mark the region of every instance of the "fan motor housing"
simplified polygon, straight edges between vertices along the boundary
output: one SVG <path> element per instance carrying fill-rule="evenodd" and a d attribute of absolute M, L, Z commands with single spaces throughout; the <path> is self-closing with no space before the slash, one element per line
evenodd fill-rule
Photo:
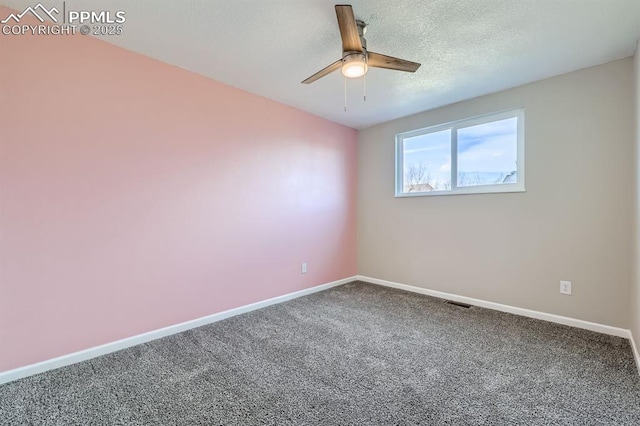
<path fill-rule="evenodd" d="M 365 22 L 361 20 L 356 20 L 357 28 L 358 26 L 358 32 L 360 37 L 361 45 L 362 43 L 362 48 L 366 50 L 367 46 L 367 44 L 366 40 L 364 36 L 366 32 L 366 28 L 367 26 Z"/>

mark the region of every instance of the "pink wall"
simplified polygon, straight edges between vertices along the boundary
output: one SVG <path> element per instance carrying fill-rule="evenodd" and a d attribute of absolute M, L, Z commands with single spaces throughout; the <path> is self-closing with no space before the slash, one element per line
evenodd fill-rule
<path fill-rule="evenodd" d="M 0 36 L 0 372 L 356 274 L 355 209 L 356 131 L 85 36 Z M 300 262 L 309 263 L 309 274 L 300 275 Z"/>

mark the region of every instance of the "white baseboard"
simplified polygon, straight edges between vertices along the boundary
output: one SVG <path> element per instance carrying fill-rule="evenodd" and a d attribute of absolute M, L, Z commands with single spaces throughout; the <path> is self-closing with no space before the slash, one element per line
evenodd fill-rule
<path fill-rule="evenodd" d="M 365 276 L 357 275 L 251 304 L 207 316 L 134 336 L 37 363 L 0 373 L 0 385 L 22 378 L 90 359 L 187 330 L 195 328 L 258 309 L 290 300 L 358 280 L 384 286 L 435 297 L 469 304 L 481 307 L 580 328 L 629 339 L 639 371 L 640 371 L 640 355 L 630 330 L 600 324 L 576 319 L 472 298 L 379 279 Z"/>
<path fill-rule="evenodd" d="M 83 361 L 157 339 L 212 323 L 241 314 L 304 296 L 334 287 L 356 280 L 355 276 L 324 284 L 232 309 L 196 319 L 123 339 L 55 358 L 0 373 L 0 384 L 10 382 L 22 378 Z"/>
<path fill-rule="evenodd" d="M 630 330 L 557 315 L 487 301 L 423 288 L 364 276 L 358 275 L 356 279 L 374 284 L 390 287 L 435 297 L 454 301 L 508 313 L 552 322 L 624 338 L 631 339 L 631 334 Z"/>

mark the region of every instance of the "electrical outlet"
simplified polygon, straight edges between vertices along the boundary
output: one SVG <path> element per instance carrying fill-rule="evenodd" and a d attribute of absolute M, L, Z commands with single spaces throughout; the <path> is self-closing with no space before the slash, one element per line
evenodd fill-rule
<path fill-rule="evenodd" d="M 302 263 L 301 266 L 301 272 L 302 274 L 306 274 L 307 272 L 307 263 Z"/>
<path fill-rule="evenodd" d="M 570 295 L 572 294 L 572 282 L 568 281 L 560 281 L 560 292 L 561 294 Z"/>

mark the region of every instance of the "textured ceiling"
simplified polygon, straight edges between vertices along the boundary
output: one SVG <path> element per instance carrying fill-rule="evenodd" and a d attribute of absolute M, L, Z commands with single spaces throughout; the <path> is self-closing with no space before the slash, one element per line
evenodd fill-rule
<path fill-rule="evenodd" d="M 369 25 L 366 36 L 369 50 L 423 63 L 415 75 L 374 68 L 366 75 L 367 101 L 362 102 L 362 80 L 348 80 L 348 111 L 344 111 L 343 78 L 339 71 L 310 85 L 302 85 L 300 81 L 339 58 L 341 54 L 341 43 L 334 10 L 335 1 L 321 0 L 100 0 L 66 0 L 66 9 L 105 10 L 124 10 L 127 14 L 123 35 L 103 37 L 105 41 L 160 60 L 355 128 L 361 128 L 377 123 L 631 55 L 640 34 L 640 0 L 401 0 L 391 1 L 351 0 L 356 17 Z M 38 1 L 0 0 L 4 4 L 19 10 Z M 47 6 L 61 6 L 62 0 L 42 1 Z"/>

